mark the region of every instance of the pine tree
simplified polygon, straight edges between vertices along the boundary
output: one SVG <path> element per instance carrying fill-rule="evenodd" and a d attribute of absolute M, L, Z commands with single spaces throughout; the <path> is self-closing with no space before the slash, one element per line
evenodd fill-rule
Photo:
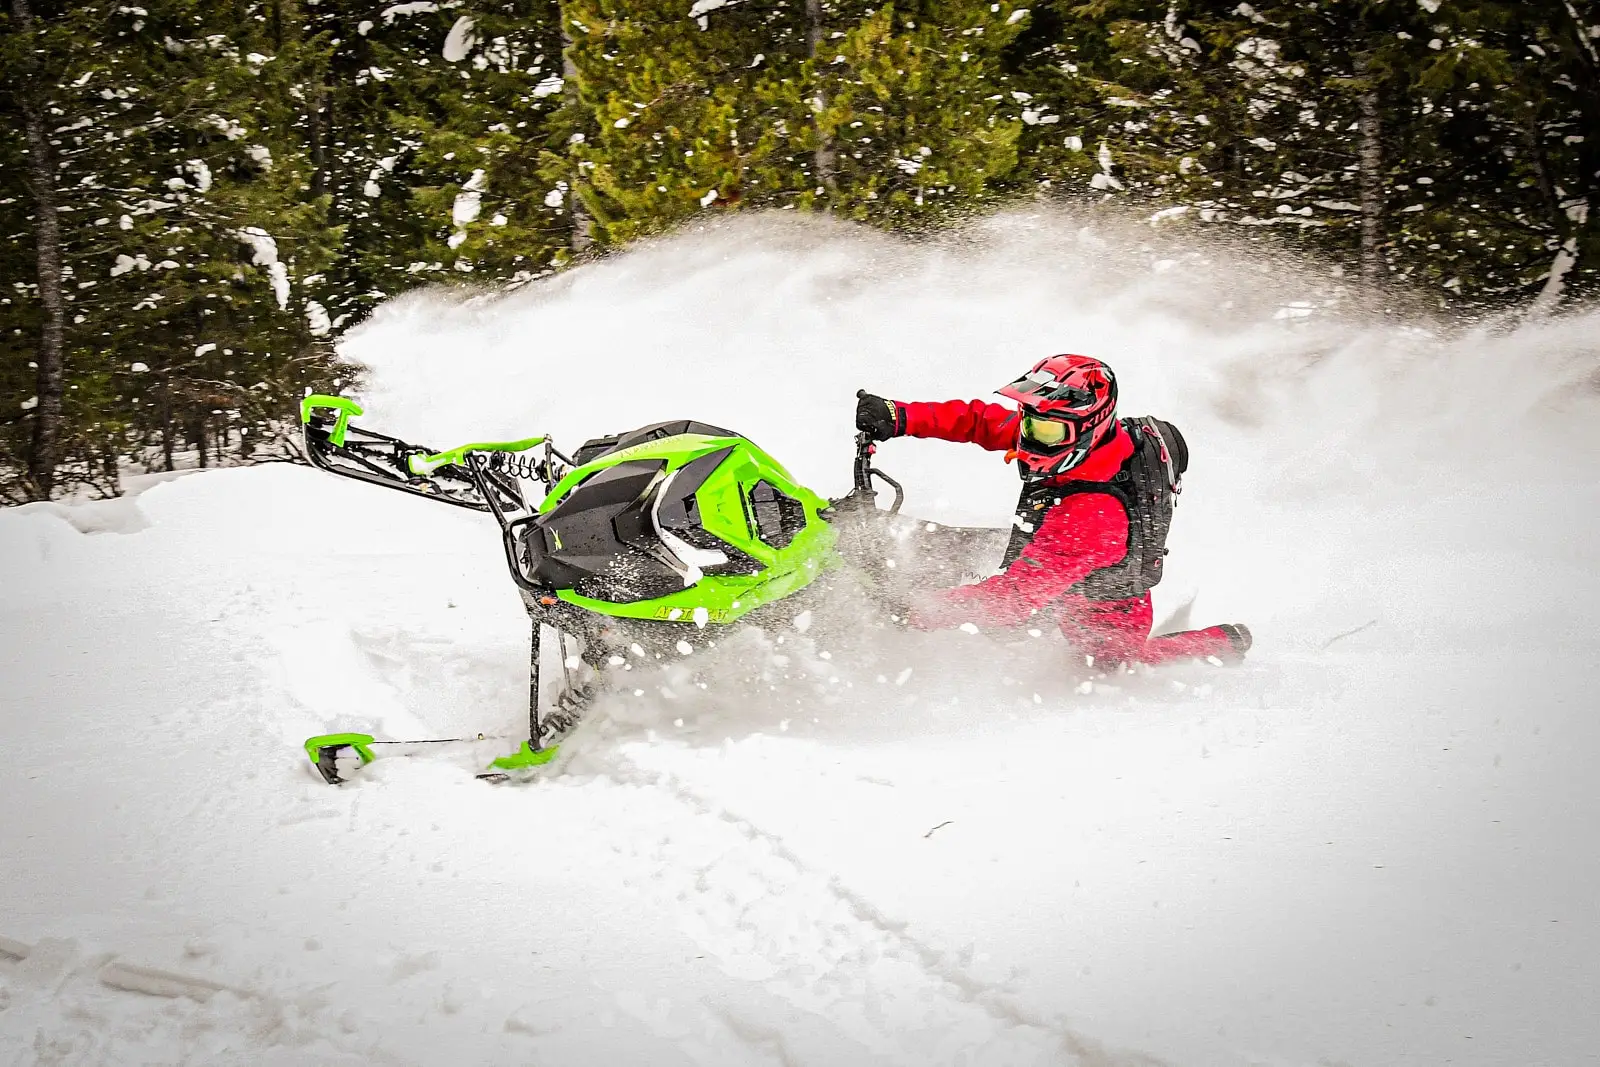
<path fill-rule="evenodd" d="M 595 238 L 604 247 L 671 226 L 712 207 L 783 207 L 809 185 L 798 162 L 804 150 L 795 140 L 809 125 L 798 82 L 805 43 L 797 5 L 782 2 L 766 8 L 679 0 L 565 0 L 562 12 L 572 43 L 569 53 L 578 81 L 579 101 L 592 117 L 589 130 L 568 149 L 577 162 L 576 192 L 595 222 Z"/>
<path fill-rule="evenodd" d="M 1000 57 L 1025 24 L 1028 9 L 1012 3 L 978 3 L 967 0 L 900 0 L 863 15 L 811 63 L 809 72 L 820 95 L 819 133 L 835 141 L 837 193 L 829 199 L 843 215 L 905 229 L 970 211 L 988 200 L 1017 164 L 1017 140 L 1023 124 L 1015 115 L 1026 94 L 1006 91 Z"/>
<path fill-rule="evenodd" d="M 1431 27 L 1428 61 L 1414 75 L 1417 136 L 1411 144 L 1417 164 L 1396 238 L 1407 272 L 1480 303 L 1533 300 L 1536 312 L 1552 310 L 1569 287 L 1580 293 L 1593 292 L 1600 277 L 1600 248 L 1593 213 L 1600 159 L 1593 132 L 1600 127 L 1600 6 L 1571 4 L 1561 0 L 1528 3 L 1465 2 L 1440 8 Z"/>
<path fill-rule="evenodd" d="M 50 119 L 46 142 L 54 166 L 63 359 L 58 458 L 70 471 L 47 481 L 33 474 L 13 490 L 40 496 L 75 479 L 115 492 L 118 465 L 145 440 L 171 458 L 180 438 L 204 464 L 226 446 L 244 447 L 286 416 L 306 365 L 327 361 L 308 346 L 315 329 L 315 308 L 295 295 L 295 283 L 327 262 L 326 228 L 318 204 L 305 201 L 287 124 L 271 104 L 284 92 L 270 56 L 258 51 L 251 24 L 217 19 L 210 5 L 188 0 L 152 0 L 148 8 L 89 4 L 34 9 L 34 25 L 7 36 L 10 106 L 23 111 L 30 96 Z M 42 260 L 20 314 L 48 324 L 51 273 Z M 7 444 L 7 468 L 39 469 L 37 445 L 24 446 L 14 430 Z M 36 244 L 45 244 L 37 179 L 25 215 Z M 38 159 L 34 144 L 8 145 L 7 156 Z M 37 413 L 46 407 L 42 393 L 31 404 Z"/>
<path fill-rule="evenodd" d="M 1333 257 L 1377 288 L 1396 281 L 1479 300 L 1526 296 L 1551 278 L 1586 286 L 1593 165 L 1585 172 L 1586 137 L 1576 131 L 1597 116 L 1591 16 L 1564 0 L 1517 4 L 1463 0 L 1396 3 L 1385 0 L 1294 0 L 1245 4 L 1095 0 L 1086 4 L 1045 3 L 1034 11 L 1033 27 L 1011 51 L 1018 82 L 1036 95 L 1032 107 L 1065 120 L 1047 133 L 1037 118 L 1023 135 L 1024 171 L 1034 182 L 1092 188 L 1106 197 L 1143 199 L 1159 219 L 1189 219 L 1279 234 Z"/>
<path fill-rule="evenodd" d="M 426 280 L 487 273 L 494 278 L 543 270 L 566 244 L 565 222 L 550 204 L 539 171 L 546 125 L 561 103 L 561 62 L 555 0 L 478 0 L 448 5 L 391 5 L 375 13 L 370 5 L 342 0 L 325 0 L 284 14 L 282 35 L 296 59 L 300 128 L 316 168 L 312 191 L 329 195 L 332 220 L 345 228 L 344 256 L 329 277 L 334 329 L 358 320 L 374 303 Z"/>
<path fill-rule="evenodd" d="M 621 3 L 616 0 L 570 0 L 564 6 L 582 98 L 594 117 L 594 133 L 573 148 L 584 177 L 580 187 L 607 243 L 619 243 L 718 207 L 823 209 L 884 225 L 912 226 L 974 207 L 1016 163 L 1016 99 L 997 90 L 1000 54 L 1025 23 L 1026 11 L 1010 4 L 915 0 L 880 6 L 785 1 L 762 7 L 673 0 Z"/>

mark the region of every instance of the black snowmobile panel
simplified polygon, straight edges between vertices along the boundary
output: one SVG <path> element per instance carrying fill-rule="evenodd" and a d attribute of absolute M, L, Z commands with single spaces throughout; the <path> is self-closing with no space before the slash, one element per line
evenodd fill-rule
<path fill-rule="evenodd" d="M 601 471 L 570 492 L 551 512 L 537 519 L 523 540 L 536 578 L 556 589 L 573 589 L 581 595 L 623 604 L 665 595 L 683 587 L 681 575 L 664 560 L 650 520 L 648 491 L 665 465 L 665 460 L 641 460 L 622 463 Z"/>
<path fill-rule="evenodd" d="M 598 471 L 568 493 L 545 518 L 551 522 L 559 521 L 565 515 L 612 505 L 630 503 L 641 497 L 652 481 L 665 468 L 666 460 L 651 459 L 626 462 Z"/>
<path fill-rule="evenodd" d="M 573 456 L 575 465 L 581 466 L 614 452 L 648 442 L 685 434 L 695 434 L 712 437 L 736 437 L 743 436 L 727 429 L 694 420 L 672 420 L 646 426 L 617 435 L 592 439 L 580 446 Z"/>
<path fill-rule="evenodd" d="M 669 480 L 660 480 L 666 461 L 655 459 L 629 460 L 597 472 L 569 492 L 550 512 L 536 519 L 522 538 L 531 573 L 552 589 L 572 589 L 580 595 L 613 603 L 630 603 L 667 595 L 684 589 L 684 570 L 662 542 L 656 523 L 692 547 L 724 554 L 725 562 L 702 566 L 703 573 L 718 575 L 754 575 L 764 569 L 760 562 L 702 528 L 694 493 L 730 453 L 725 448 L 690 461 Z"/>
<path fill-rule="evenodd" d="M 780 549 L 788 546 L 806 525 L 806 516 L 801 502 L 785 494 L 764 480 L 757 483 L 750 489 L 748 503 L 755 524 L 758 537 L 767 544 Z"/>
<path fill-rule="evenodd" d="M 669 485 L 664 485 L 658 494 L 665 492 L 655 509 L 655 518 L 661 526 L 695 548 L 721 552 L 728 558 L 726 563 L 702 567 L 705 573 L 716 575 L 756 575 L 764 566 L 752 556 L 717 537 L 703 527 L 696 493 L 706 480 L 734 450 L 731 446 L 702 456 L 686 464 L 676 472 Z"/>
<path fill-rule="evenodd" d="M 730 447 L 701 456 L 680 468 L 672 480 L 669 493 L 662 498 L 658 511 L 659 520 L 664 527 L 677 531 L 688 529 L 700 530 L 700 520 L 696 493 L 705 481 L 733 451 Z"/>

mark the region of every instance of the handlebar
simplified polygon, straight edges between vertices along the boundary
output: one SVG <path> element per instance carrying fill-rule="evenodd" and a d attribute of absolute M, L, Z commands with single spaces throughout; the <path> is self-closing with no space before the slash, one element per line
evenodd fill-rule
<path fill-rule="evenodd" d="M 863 497 L 869 502 L 875 505 L 877 493 L 872 484 L 873 477 L 877 478 L 893 488 L 895 495 L 894 504 L 888 509 L 891 516 L 898 513 L 904 500 L 904 491 L 899 482 L 872 465 L 872 458 L 876 453 L 877 443 L 866 431 L 859 431 L 856 436 L 856 454 L 853 467 L 854 493 Z M 865 390 L 858 390 L 857 397 L 864 396 Z"/>

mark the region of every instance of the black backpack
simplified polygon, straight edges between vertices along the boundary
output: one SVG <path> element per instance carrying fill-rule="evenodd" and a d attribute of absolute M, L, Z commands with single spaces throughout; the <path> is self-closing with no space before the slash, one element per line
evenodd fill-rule
<path fill-rule="evenodd" d="M 1078 493 L 1105 493 L 1121 501 L 1129 517 L 1128 553 L 1121 562 L 1095 571 L 1068 592 L 1099 600 L 1119 600 L 1140 596 L 1160 582 L 1173 511 L 1188 462 L 1188 450 L 1182 434 L 1171 423 L 1152 417 L 1139 417 L 1120 420 L 1136 446 L 1111 480 L 1104 482 L 1068 481 L 1057 484 L 1044 483 L 1026 486 L 1019 499 L 1011 539 L 1002 562 L 1002 569 L 1009 567 L 1032 541 L 1047 509 Z"/>

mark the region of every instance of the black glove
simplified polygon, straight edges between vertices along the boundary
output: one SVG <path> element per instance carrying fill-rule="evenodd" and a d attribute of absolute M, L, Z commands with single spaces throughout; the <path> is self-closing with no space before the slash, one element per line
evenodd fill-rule
<path fill-rule="evenodd" d="M 875 440 L 881 441 L 904 434 L 904 410 L 894 402 L 861 390 L 857 393 L 858 399 L 855 421 L 856 428 L 868 434 Z"/>

